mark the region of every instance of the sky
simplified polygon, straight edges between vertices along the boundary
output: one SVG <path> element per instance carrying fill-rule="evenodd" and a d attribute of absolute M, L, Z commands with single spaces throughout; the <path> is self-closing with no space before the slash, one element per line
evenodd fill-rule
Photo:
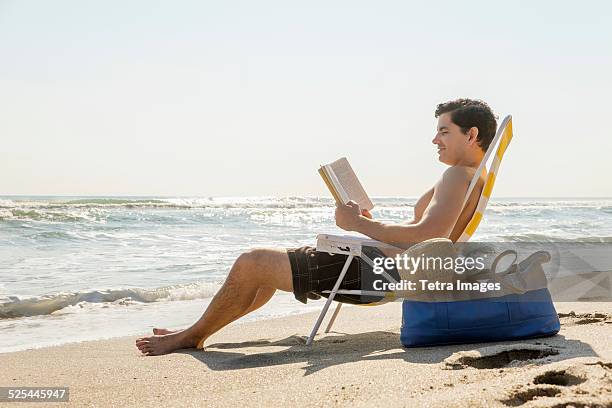
<path fill-rule="evenodd" d="M 428 2 L 388 1 L 166 1 L 0 0 L 0 195 L 138 195 L 177 196 L 329 195 L 316 168 L 346 155 L 370 196 L 417 196 L 432 186 L 446 167 L 436 159 L 434 109 L 438 103 L 460 97 L 484 99 L 501 118 L 513 115 L 514 137 L 502 163 L 493 197 L 612 197 L 612 142 L 609 122 L 612 90 L 612 3 L 604 1 L 563 2 L 555 1 L 445 1 Z"/>

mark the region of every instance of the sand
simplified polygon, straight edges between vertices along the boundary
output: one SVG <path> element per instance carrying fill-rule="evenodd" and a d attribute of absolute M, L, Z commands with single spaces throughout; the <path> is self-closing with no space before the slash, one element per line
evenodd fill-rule
<path fill-rule="evenodd" d="M 400 304 L 393 303 L 378 307 L 345 307 L 335 325 L 335 332 L 318 336 L 312 348 L 305 346 L 305 338 L 316 317 L 313 313 L 257 322 L 235 323 L 209 339 L 206 351 L 192 350 L 159 357 L 142 357 L 134 345 L 134 337 L 78 343 L 0 355 L 0 386 L 70 386 L 70 402 L 54 404 L 4 404 L 8 406 L 146 406 L 159 405 L 183 407 L 223 406 L 358 406 L 453 407 L 481 406 L 562 407 L 612 407 L 612 303 L 556 303 L 563 327 L 557 336 L 518 342 L 476 344 L 406 349 L 399 344 Z"/>

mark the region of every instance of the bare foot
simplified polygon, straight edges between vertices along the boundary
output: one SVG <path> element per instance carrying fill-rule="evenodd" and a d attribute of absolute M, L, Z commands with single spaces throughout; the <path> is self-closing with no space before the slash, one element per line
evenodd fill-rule
<path fill-rule="evenodd" d="M 175 333 L 183 330 L 174 330 L 163 328 L 153 328 L 153 331 L 154 335 L 165 335 Z"/>
<path fill-rule="evenodd" d="M 193 348 L 197 347 L 199 340 L 183 330 L 175 333 L 171 333 L 166 335 L 156 335 L 140 338 L 136 340 L 136 345 L 142 354 L 149 356 L 168 354 L 176 350 L 183 349 Z"/>

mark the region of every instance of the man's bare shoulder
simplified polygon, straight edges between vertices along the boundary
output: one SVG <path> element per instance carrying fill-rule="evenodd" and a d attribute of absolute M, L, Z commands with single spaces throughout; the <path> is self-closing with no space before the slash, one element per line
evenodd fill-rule
<path fill-rule="evenodd" d="M 447 169 L 444 172 L 440 181 L 445 184 L 447 183 L 454 184 L 461 184 L 467 181 L 468 183 L 472 179 L 476 170 L 475 168 L 464 166 L 452 166 Z"/>

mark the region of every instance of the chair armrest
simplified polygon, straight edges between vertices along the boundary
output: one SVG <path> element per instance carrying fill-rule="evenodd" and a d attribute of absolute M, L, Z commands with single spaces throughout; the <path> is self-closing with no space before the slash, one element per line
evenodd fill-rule
<path fill-rule="evenodd" d="M 317 243 L 316 247 L 317 251 L 332 253 L 344 254 L 346 255 L 351 254 L 357 256 L 361 256 L 362 247 L 367 246 L 372 247 L 397 249 L 397 248 L 389 244 L 371 239 L 365 236 L 351 235 L 318 234 L 317 237 Z"/>

